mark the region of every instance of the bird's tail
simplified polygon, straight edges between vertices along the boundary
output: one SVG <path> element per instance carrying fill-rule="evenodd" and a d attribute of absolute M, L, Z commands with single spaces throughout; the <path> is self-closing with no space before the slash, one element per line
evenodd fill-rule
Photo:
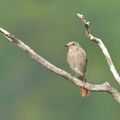
<path fill-rule="evenodd" d="M 88 96 L 90 94 L 88 89 L 84 88 L 80 88 L 80 93 L 82 97 Z M 83 76 L 79 76 L 78 79 L 82 81 L 86 81 L 86 78 Z"/>

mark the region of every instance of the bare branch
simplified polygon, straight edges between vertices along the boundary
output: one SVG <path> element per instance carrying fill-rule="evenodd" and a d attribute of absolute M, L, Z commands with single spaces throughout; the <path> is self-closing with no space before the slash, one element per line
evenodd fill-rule
<path fill-rule="evenodd" d="M 55 73 L 60 76 L 71 82 L 76 85 L 80 87 L 83 87 L 88 89 L 92 91 L 101 92 L 107 92 L 111 94 L 116 101 L 120 103 L 120 93 L 107 82 L 106 82 L 103 84 L 95 85 L 87 83 L 86 84 L 82 82 L 78 79 L 75 77 L 71 75 L 67 72 L 57 67 L 49 62 L 45 59 L 39 55 L 34 51 L 27 45 L 13 35 L 7 31 L 0 27 L 0 32 L 2 32 L 8 40 L 15 44 L 17 46 L 27 54 L 33 59 L 40 63 L 41 64 L 46 68 L 54 73 Z"/>
<path fill-rule="evenodd" d="M 98 44 L 102 51 L 106 59 L 112 73 L 117 82 L 120 84 L 120 77 L 113 63 L 109 53 L 107 49 L 101 39 L 93 36 L 90 31 L 90 22 L 87 22 L 85 18 L 82 14 L 77 13 L 77 15 L 80 19 L 84 25 L 86 30 L 86 34 L 88 38 L 92 41 L 93 41 Z"/>

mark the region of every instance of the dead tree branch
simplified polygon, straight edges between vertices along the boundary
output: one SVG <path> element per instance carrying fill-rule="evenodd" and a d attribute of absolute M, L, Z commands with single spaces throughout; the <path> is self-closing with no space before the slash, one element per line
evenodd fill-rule
<path fill-rule="evenodd" d="M 110 93 L 117 102 L 120 103 L 120 93 L 107 82 L 106 82 L 102 84 L 96 85 L 87 83 L 85 84 L 75 77 L 71 75 L 67 72 L 62 69 L 59 68 L 52 64 L 48 61 L 39 55 L 27 45 L 13 35 L 4 29 L 0 27 L 0 32 L 3 33 L 6 38 L 17 46 L 27 54 L 33 59 L 42 65 L 49 70 L 58 75 L 62 77 L 76 85 L 80 87 L 83 87 L 89 89 L 91 91 L 102 92 L 106 92 Z"/>
<path fill-rule="evenodd" d="M 87 37 L 92 41 L 98 44 L 98 45 L 101 49 L 105 57 L 107 62 L 114 77 L 116 81 L 120 84 L 120 77 L 113 63 L 109 53 L 107 49 L 101 39 L 96 37 L 91 34 L 90 27 L 90 22 L 87 22 L 85 18 L 82 14 L 77 13 L 77 15 L 80 19 L 84 25 L 85 27 Z"/>

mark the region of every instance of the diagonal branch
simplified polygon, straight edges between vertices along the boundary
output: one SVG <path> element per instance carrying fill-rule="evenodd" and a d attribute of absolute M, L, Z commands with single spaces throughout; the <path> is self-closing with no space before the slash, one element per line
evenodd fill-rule
<path fill-rule="evenodd" d="M 59 68 L 49 62 L 45 59 L 39 55 L 34 51 L 27 45 L 13 35 L 4 29 L 0 27 L 0 32 L 4 34 L 6 38 L 17 46 L 27 54 L 33 59 L 42 65 L 49 70 L 58 75 L 62 77 L 76 85 L 80 87 L 83 87 L 88 89 L 92 91 L 101 92 L 107 92 L 111 94 L 116 101 L 120 103 L 120 93 L 107 82 L 103 83 L 104 84 L 95 85 L 87 83 L 85 84 L 75 77 L 71 75 L 67 72 L 62 69 Z"/>
<path fill-rule="evenodd" d="M 120 77 L 113 63 L 109 53 L 107 49 L 101 39 L 93 36 L 91 33 L 90 28 L 90 22 L 87 22 L 85 18 L 82 14 L 77 13 L 77 15 L 80 19 L 84 25 L 86 30 L 86 34 L 89 39 L 94 42 L 98 44 L 102 51 L 106 59 L 112 73 L 117 82 L 120 84 Z"/>

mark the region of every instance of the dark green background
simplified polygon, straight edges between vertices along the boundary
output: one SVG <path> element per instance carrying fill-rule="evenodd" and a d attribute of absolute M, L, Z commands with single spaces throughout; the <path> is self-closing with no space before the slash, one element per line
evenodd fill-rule
<path fill-rule="evenodd" d="M 120 49 L 119 44 L 120 46 L 120 1 L 118 0 L 48 0 L 0 0 L 0 26 L 4 28 L 12 33 L 34 49 L 34 50 L 45 58 L 59 67 L 68 71 L 71 72 L 69 67 L 66 62 L 66 54 L 67 50 L 63 45 L 72 40 L 78 41 L 83 48 L 85 49 L 88 56 L 88 63 L 87 78 L 90 83 L 98 84 L 108 80 L 111 84 L 119 90 L 119 86 L 114 79 L 111 73 L 103 55 L 101 51 L 97 45 L 86 38 L 83 26 L 79 20 L 76 15 L 77 12 L 84 14 L 91 24 L 92 33 L 97 36 L 101 38 L 107 47 L 116 66 L 118 71 L 120 71 L 120 57 L 119 53 Z M 18 48 L 11 43 L 1 34 L 0 37 L 0 120 L 81 120 L 120 120 L 120 106 L 109 94 L 105 93 L 93 93 L 88 97 L 82 98 L 79 94 L 79 88 L 62 78 L 52 73 L 34 61 Z"/>

